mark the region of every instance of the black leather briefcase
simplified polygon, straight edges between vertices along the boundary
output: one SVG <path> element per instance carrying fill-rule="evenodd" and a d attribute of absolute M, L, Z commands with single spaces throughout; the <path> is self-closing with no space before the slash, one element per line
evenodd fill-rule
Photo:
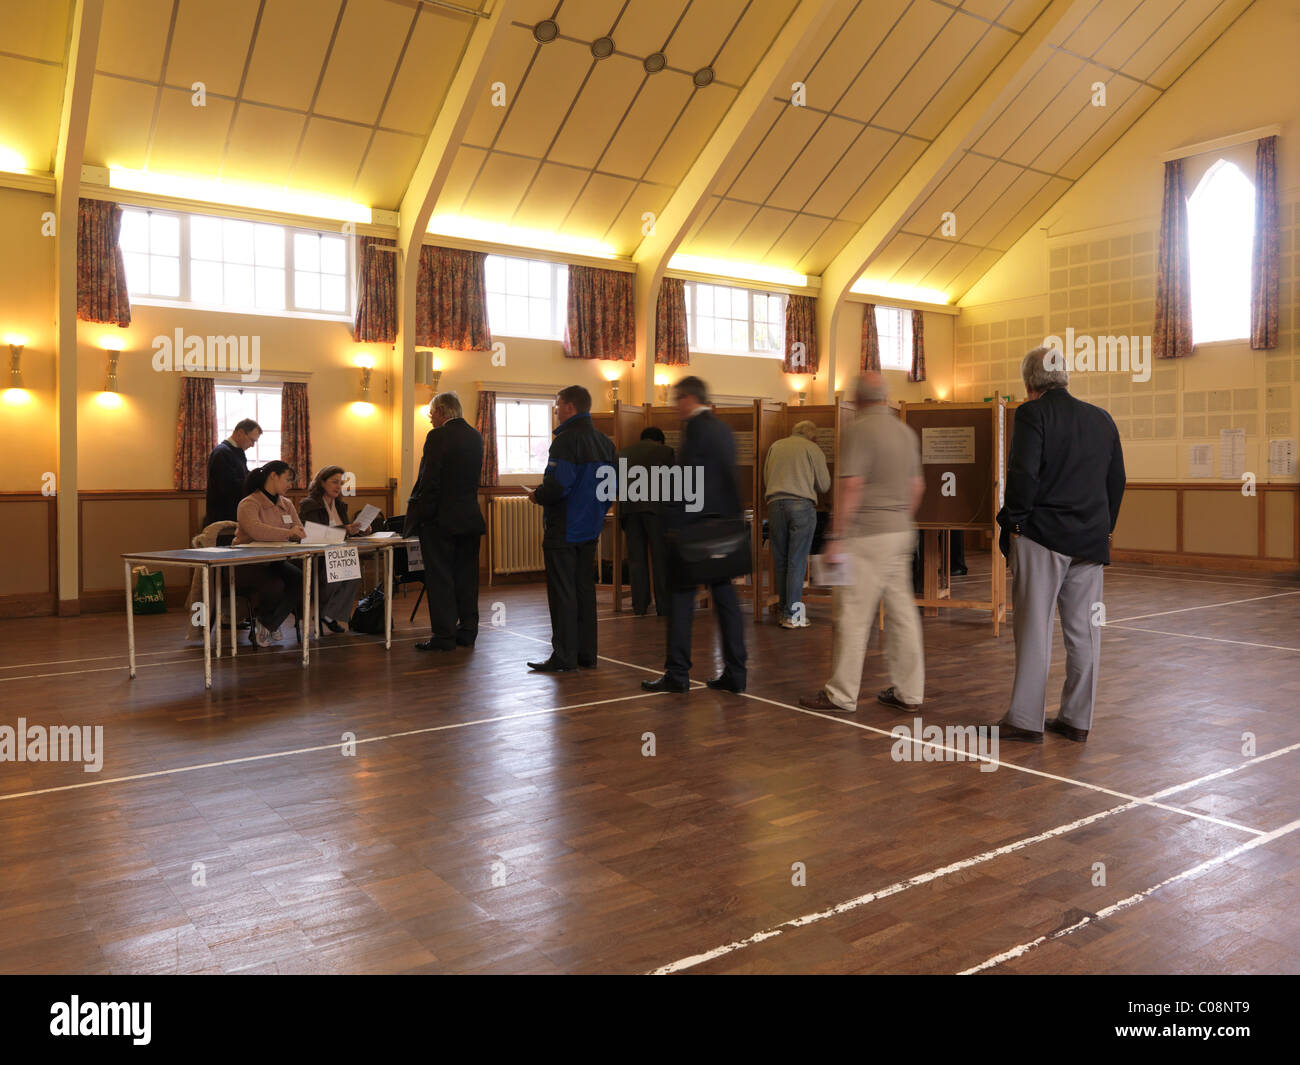
<path fill-rule="evenodd" d="M 752 558 L 749 532 L 742 518 L 708 518 L 684 526 L 678 531 L 674 545 L 681 585 L 687 587 L 725 582 L 752 572 Z"/>

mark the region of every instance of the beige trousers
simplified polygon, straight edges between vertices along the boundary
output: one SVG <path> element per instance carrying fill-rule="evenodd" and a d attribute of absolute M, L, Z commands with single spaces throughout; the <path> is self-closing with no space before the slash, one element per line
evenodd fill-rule
<path fill-rule="evenodd" d="M 842 544 L 849 566 L 851 584 L 833 589 L 833 676 L 824 687 L 831 701 L 844 710 L 856 709 L 868 643 L 882 596 L 886 606 L 884 652 L 887 671 L 898 698 L 910 704 L 921 704 L 924 692 L 924 659 L 922 629 L 912 587 L 912 563 L 916 540 L 915 531 L 848 538 Z"/>

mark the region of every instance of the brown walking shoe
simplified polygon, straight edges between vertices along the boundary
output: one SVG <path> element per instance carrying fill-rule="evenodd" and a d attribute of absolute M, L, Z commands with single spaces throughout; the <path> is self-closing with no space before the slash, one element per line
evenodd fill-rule
<path fill-rule="evenodd" d="M 821 689 L 812 697 L 800 697 L 799 702 L 800 706 L 812 710 L 842 713 L 854 713 L 857 708 L 845 709 L 832 702 L 824 689 Z"/>

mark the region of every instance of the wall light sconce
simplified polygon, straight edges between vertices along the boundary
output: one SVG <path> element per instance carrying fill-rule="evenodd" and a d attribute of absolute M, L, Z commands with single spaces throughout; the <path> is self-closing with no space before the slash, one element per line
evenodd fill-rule
<path fill-rule="evenodd" d="M 813 377 L 801 375 L 794 376 L 794 392 L 797 399 L 797 405 L 802 406 L 807 404 L 808 394 Z"/>
<path fill-rule="evenodd" d="M 660 406 L 666 406 L 668 403 L 669 381 L 668 375 L 656 373 L 654 378 L 655 390 L 656 404 Z"/>
<path fill-rule="evenodd" d="M 436 393 L 439 387 L 442 374 L 439 360 L 431 350 L 418 350 L 415 371 L 415 383 L 427 385 Z"/>
<path fill-rule="evenodd" d="M 604 375 L 611 386 L 609 395 L 612 401 L 616 403 L 619 401 L 620 391 L 621 369 L 611 367 L 604 370 Z"/>
<path fill-rule="evenodd" d="M 115 409 L 122 406 L 118 374 L 118 364 L 121 353 L 125 347 L 125 341 L 121 336 L 108 335 L 100 339 L 100 345 L 108 354 L 106 377 L 103 390 L 96 397 L 97 404 L 106 409 Z"/>
<path fill-rule="evenodd" d="M 361 370 L 361 378 L 359 398 L 351 404 L 353 412 L 359 416 L 369 416 L 373 411 L 373 406 L 370 398 L 372 373 L 374 364 L 373 356 L 366 354 L 356 356 L 355 363 Z"/>
<path fill-rule="evenodd" d="M 6 334 L 3 341 L 8 344 L 10 353 L 9 387 L 3 392 L 3 400 L 6 405 L 17 406 L 30 402 L 30 396 L 24 386 L 20 362 L 22 353 L 28 341 L 28 337 L 17 334 Z"/>

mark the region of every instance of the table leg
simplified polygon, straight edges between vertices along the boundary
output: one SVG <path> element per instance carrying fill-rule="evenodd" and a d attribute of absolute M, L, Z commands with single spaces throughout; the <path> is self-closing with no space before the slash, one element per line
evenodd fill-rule
<path fill-rule="evenodd" d="M 220 572 L 220 568 L 214 568 L 213 572 L 215 588 L 215 655 L 218 660 L 222 655 L 222 614 L 223 592 Z"/>
<path fill-rule="evenodd" d="M 125 573 L 125 603 L 128 622 L 128 640 L 129 676 L 133 679 L 136 674 L 135 651 L 134 620 L 131 580 L 132 576 L 132 567 L 128 560 L 124 563 Z"/>
<path fill-rule="evenodd" d="M 305 669 L 309 662 L 310 653 L 309 649 L 311 636 L 311 594 L 312 576 L 309 572 L 303 574 L 302 585 L 302 615 L 300 619 L 299 629 L 301 633 L 302 653 L 302 664 Z M 305 561 L 310 562 L 311 558 L 307 556 Z"/>
<path fill-rule="evenodd" d="M 319 572 L 315 566 L 315 558 L 308 561 L 311 569 L 313 584 L 313 638 L 320 640 L 321 634 L 320 605 Z"/>
<path fill-rule="evenodd" d="M 230 641 L 232 658 L 237 656 L 238 641 L 237 636 L 236 582 L 235 577 L 235 566 L 227 566 L 229 580 L 230 624 Z"/>
<path fill-rule="evenodd" d="M 203 609 L 202 616 L 204 643 L 205 671 L 205 688 L 211 689 L 212 683 L 211 632 L 209 625 L 210 607 L 209 567 L 205 565 L 201 567 L 202 573 L 202 587 Z"/>
<path fill-rule="evenodd" d="M 393 581 L 394 566 L 393 557 L 393 548 L 389 547 L 385 553 L 385 643 L 386 649 L 391 649 L 392 621 Z"/>

